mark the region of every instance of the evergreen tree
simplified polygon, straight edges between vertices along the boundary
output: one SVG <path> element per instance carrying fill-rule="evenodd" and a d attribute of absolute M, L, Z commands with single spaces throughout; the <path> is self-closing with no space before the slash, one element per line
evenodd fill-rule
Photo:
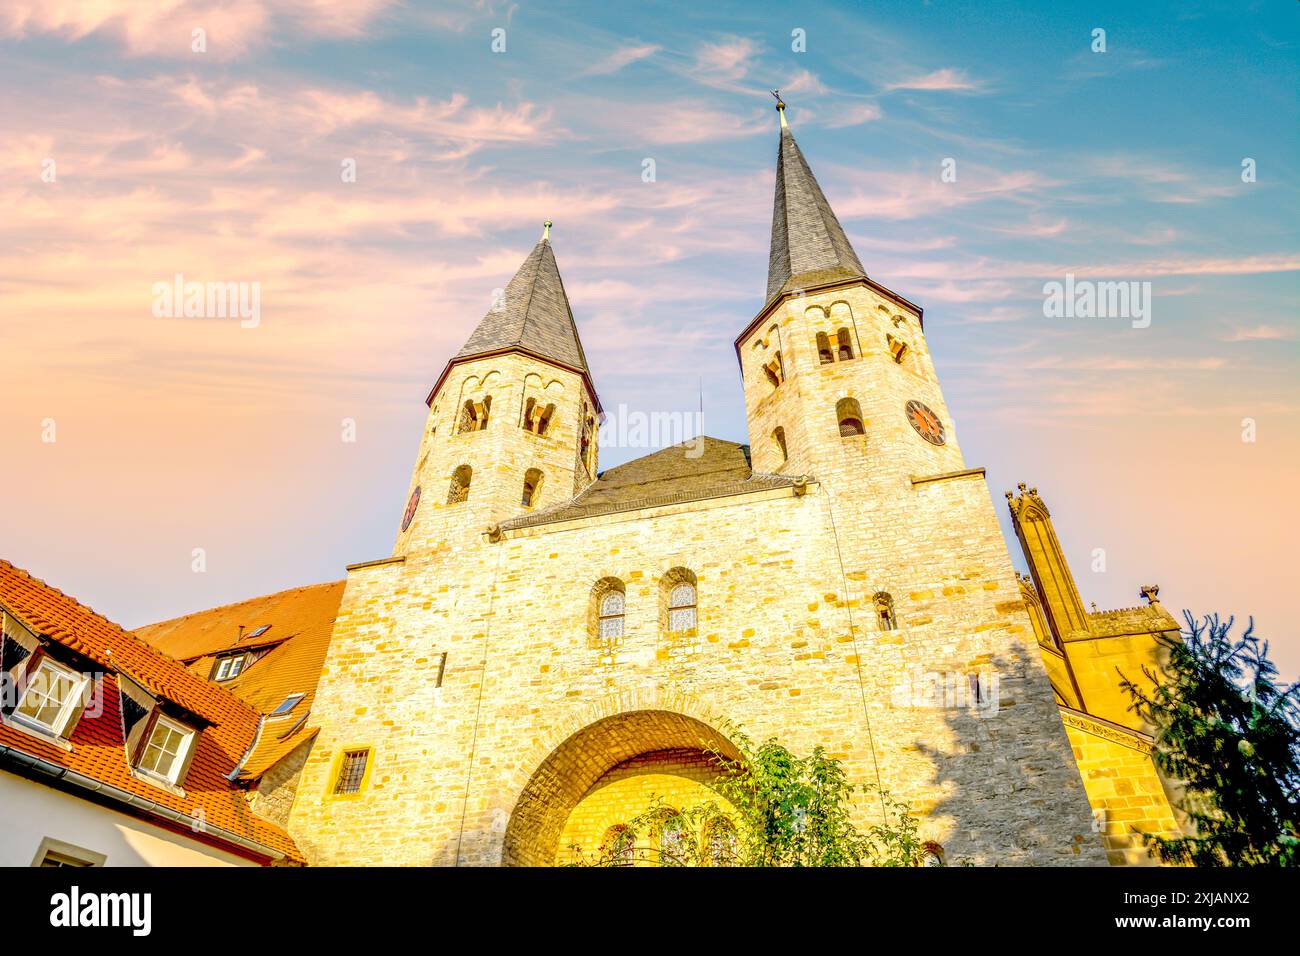
<path fill-rule="evenodd" d="M 1143 833 L 1147 846 L 1163 862 L 1211 866 L 1295 866 L 1300 859 L 1300 684 L 1278 685 L 1276 667 L 1268 660 L 1268 645 L 1253 634 L 1253 619 L 1239 640 L 1229 637 L 1233 619 L 1221 622 L 1216 614 L 1199 621 L 1185 610 L 1187 628 L 1179 638 L 1163 639 L 1170 652 L 1168 662 L 1160 671 L 1142 669 L 1154 686 L 1145 689 L 1125 678 L 1122 685 L 1134 701 L 1129 707 L 1155 727 L 1154 761 L 1160 770 L 1187 788 L 1181 806 L 1196 828 L 1190 835 L 1170 838 Z"/>

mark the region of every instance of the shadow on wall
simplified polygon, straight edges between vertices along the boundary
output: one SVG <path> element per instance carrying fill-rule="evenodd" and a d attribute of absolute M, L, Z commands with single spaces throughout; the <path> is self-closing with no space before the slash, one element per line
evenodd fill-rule
<path fill-rule="evenodd" d="M 964 673 L 924 675 L 914 683 L 910 706 L 940 710 L 951 733 L 951 750 L 936 748 L 931 740 L 914 740 L 914 746 L 934 768 L 927 790 L 940 795 L 932 804 L 912 807 L 922 818 L 923 835 L 944 822 L 943 855 L 946 864 L 1005 865 L 1106 865 L 1107 860 L 1055 700 L 1041 700 L 1029 678 L 1038 651 L 1015 643 L 1009 655 L 992 655 Z"/>

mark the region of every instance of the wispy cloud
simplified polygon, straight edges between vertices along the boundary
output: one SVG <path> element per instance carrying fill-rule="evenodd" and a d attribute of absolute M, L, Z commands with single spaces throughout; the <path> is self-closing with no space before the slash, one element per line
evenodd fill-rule
<path fill-rule="evenodd" d="M 616 73 L 627 66 L 653 56 L 663 48 L 656 44 L 637 44 L 623 47 L 615 51 L 585 70 L 583 75 L 593 76 L 598 75 L 608 75 Z"/>
<path fill-rule="evenodd" d="M 1236 328 L 1226 335 L 1222 336 L 1222 341 L 1229 342 L 1274 341 L 1289 341 L 1297 338 L 1297 329 L 1273 325 L 1261 324 L 1253 326 Z"/>
<path fill-rule="evenodd" d="M 0 8 L 0 36 L 20 39 L 48 33 L 75 42 L 93 35 L 105 36 L 120 43 L 129 54 L 184 58 L 201 55 L 220 60 L 238 57 L 284 33 L 308 37 L 357 37 L 396 0 L 358 0 L 339 4 L 326 0 L 229 0 L 220 4 L 201 0 L 99 0 L 93 3 L 65 3 L 42 0 L 10 0 Z M 193 50 L 194 30 L 203 30 L 204 51 Z"/>
<path fill-rule="evenodd" d="M 955 92 L 977 92 L 985 90 L 985 85 L 970 78 L 965 71 L 954 68 L 942 68 L 923 75 L 891 83 L 885 87 L 889 90 L 948 91 Z"/>

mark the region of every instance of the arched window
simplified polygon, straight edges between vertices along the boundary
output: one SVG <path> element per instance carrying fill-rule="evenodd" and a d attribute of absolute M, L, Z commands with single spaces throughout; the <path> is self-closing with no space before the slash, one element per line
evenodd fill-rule
<path fill-rule="evenodd" d="M 677 811 L 664 807 L 657 812 L 656 818 L 653 822 L 651 836 L 658 852 L 658 862 L 664 866 L 682 866 L 687 864 L 689 860 L 688 836 L 685 819 Z"/>
<path fill-rule="evenodd" d="M 818 353 L 820 364 L 830 364 L 834 362 L 834 356 L 831 350 L 830 343 L 827 335 L 823 332 L 818 332 L 816 338 Z"/>
<path fill-rule="evenodd" d="M 539 435 L 546 434 L 555 411 L 555 406 L 552 402 L 544 406 L 531 397 L 527 401 L 524 413 L 523 426 L 526 430 Z"/>
<path fill-rule="evenodd" d="M 861 435 L 865 432 L 860 405 L 854 398 L 845 398 L 838 401 L 836 410 L 840 433 L 841 437 Z"/>
<path fill-rule="evenodd" d="M 897 629 L 897 621 L 892 597 L 889 593 L 881 591 L 874 595 L 873 602 L 881 630 L 890 631 Z"/>
<path fill-rule="evenodd" d="M 696 578 L 692 572 L 683 568 L 675 568 L 664 576 L 661 585 L 661 593 L 664 613 L 662 618 L 663 630 L 668 633 L 680 633 L 694 630 L 698 625 Z"/>
<path fill-rule="evenodd" d="M 580 442 L 580 456 L 584 466 L 589 475 L 594 474 L 595 461 L 594 448 L 595 426 L 595 419 L 588 414 L 584 404 L 582 427 Z"/>
<path fill-rule="evenodd" d="M 471 399 L 466 401 L 462 409 L 457 431 L 461 433 L 484 430 L 487 426 L 490 412 L 491 397 L 487 396 L 477 403 Z"/>
<path fill-rule="evenodd" d="M 468 499 L 472 475 L 472 469 L 467 464 L 457 467 L 453 474 L 447 501 L 449 505 L 463 502 Z"/>
<path fill-rule="evenodd" d="M 887 348 L 896 363 L 902 365 L 909 346 L 902 340 L 896 337 L 891 334 L 887 334 L 886 339 Z"/>
<path fill-rule="evenodd" d="M 521 506 L 529 508 L 533 507 L 537 501 L 544 476 L 539 469 L 532 468 L 527 470 L 525 474 L 521 498 Z"/>
<path fill-rule="evenodd" d="M 734 825 L 724 817 L 716 817 L 708 822 L 704 831 L 704 857 L 707 865 L 716 866 L 730 866 L 735 864 L 737 851 L 737 840 Z"/>
<path fill-rule="evenodd" d="M 617 642 L 624 636 L 625 624 L 626 590 L 623 581 L 614 577 L 606 577 L 597 582 L 592 590 L 589 605 L 588 627 L 589 645 L 594 648 L 599 647 L 609 642 Z"/>
<path fill-rule="evenodd" d="M 599 608 L 599 634 L 602 639 L 611 639 L 620 638 L 624 635 L 625 612 L 625 593 L 621 590 L 610 590 L 601 598 Z"/>
<path fill-rule="evenodd" d="M 635 833 L 626 824 L 616 824 L 605 831 L 600 850 L 601 861 L 614 866 L 634 866 L 635 848 Z"/>
<path fill-rule="evenodd" d="M 782 462 L 788 461 L 788 456 L 785 433 L 783 427 L 779 426 L 774 429 L 773 438 L 777 446 L 780 453 Z"/>
<path fill-rule="evenodd" d="M 840 361 L 850 360 L 854 357 L 849 330 L 846 328 L 842 328 L 837 331 L 838 359 Z"/>
<path fill-rule="evenodd" d="M 779 387 L 783 380 L 783 370 L 780 351 L 777 351 L 772 359 L 763 366 L 766 377 L 773 388 Z"/>
<path fill-rule="evenodd" d="M 921 866 L 928 867 L 941 867 L 945 866 L 944 852 L 942 846 L 936 842 L 932 841 L 927 841 L 922 844 L 921 851 Z"/>

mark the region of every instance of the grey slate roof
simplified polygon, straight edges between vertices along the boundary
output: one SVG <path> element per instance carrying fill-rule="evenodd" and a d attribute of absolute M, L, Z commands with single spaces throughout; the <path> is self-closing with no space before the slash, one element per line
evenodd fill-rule
<path fill-rule="evenodd" d="M 781 131 L 777 166 L 767 296 L 768 300 L 781 292 L 845 278 L 865 276 L 863 267 L 788 128 L 783 127 Z"/>
<path fill-rule="evenodd" d="M 717 497 L 792 486 L 794 477 L 752 472 L 747 446 L 705 436 L 702 441 L 692 440 L 666 448 L 602 472 L 594 482 L 571 500 L 500 523 L 504 531 L 607 514 L 682 503 Z"/>
<path fill-rule="evenodd" d="M 462 358 L 513 347 L 520 347 L 544 357 L 584 371 L 588 369 L 571 310 L 550 242 L 544 238 L 539 241 L 505 289 L 503 302 L 489 310 L 455 358 Z"/>

